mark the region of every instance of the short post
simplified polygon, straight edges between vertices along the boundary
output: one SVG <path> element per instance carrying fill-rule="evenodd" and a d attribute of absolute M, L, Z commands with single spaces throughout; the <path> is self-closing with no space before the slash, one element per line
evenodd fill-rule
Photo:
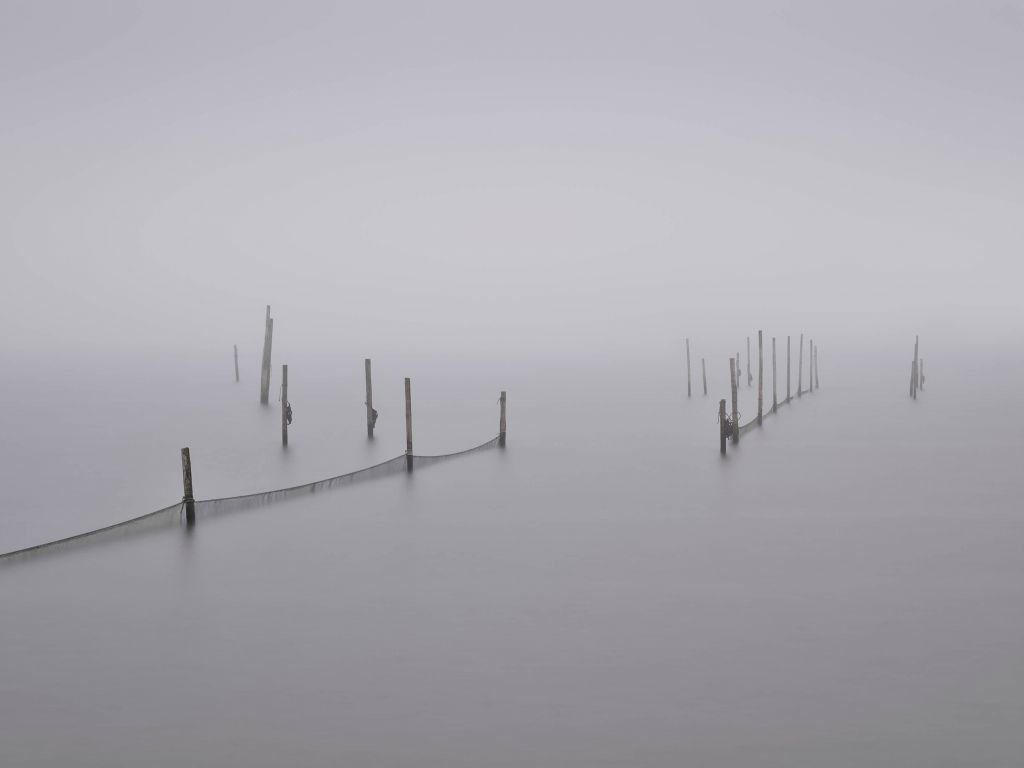
<path fill-rule="evenodd" d="M 758 330 L 758 346 L 759 354 L 758 359 L 759 363 L 758 370 L 758 426 L 761 426 L 763 422 L 763 331 Z"/>
<path fill-rule="evenodd" d="M 737 360 L 730 359 L 730 376 L 732 404 L 732 427 L 731 434 L 733 443 L 738 445 L 739 439 L 739 420 L 738 403 Z"/>
<path fill-rule="evenodd" d="M 185 508 L 187 525 L 194 525 L 195 521 L 195 508 L 190 457 L 190 451 L 188 447 L 181 448 L 181 460 L 184 492 L 183 497 L 183 501 Z"/>
<path fill-rule="evenodd" d="M 707 388 L 706 365 L 705 360 L 702 356 L 702 368 L 703 390 L 704 396 L 708 395 Z"/>
<path fill-rule="evenodd" d="M 501 391 L 500 396 L 499 442 L 499 446 L 505 447 L 506 441 L 506 391 Z"/>
<path fill-rule="evenodd" d="M 727 441 L 726 428 L 726 399 L 720 400 L 719 411 L 720 439 L 720 451 L 722 455 L 726 455 L 726 445 Z"/>
<path fill-rule="evenodd" d="M 689 399 L 691 396 L 691 376 L 690 353 L 690 349 L 689 340 L 687 337 L 686 342 L 686 351 L 687 373 L 687 395 Z"/>
<path fill-rule="evenodd" d="M 800 342 L 798 358 L 799 359 L 798 368 L 798 391 L 797 396 L 802 397 L 802 368 L 803 346 L 803 334 L 800 334 Z"/>
<path fill-rule="evenodd" d="M 259 399 L 261 406 L 265 406 L 270 400 L 270 347 L 273 342 L 273 319 L 270 315 L 270 305 L 266 304 L 266 320 L 263 327 L 263 358 L 260 370 L 259 385 Z"/>
<path fill-rule="evenodd" d="M 413 449 L 412 426 L 411 378 L 405 378 L 405 411 L 406 433 L 406 456 L 407 470 L 412 472 L 413 466 Z"/>
<path fill-rule="evenodd" d="M 750 387 L 753 380 L 751 362 L 751 352 L 750 337 L 748 336 L 746 337 L 747 347 L 747 371 L 748 387 Z"/>
<path fill-rule="evenodd" d="M 372 391 L 371 358 L 364 359 L 365 377 L 365 397 L 367 428 L 367 434 L 368 438 L 372 439 L 374 435 L 374 430 L 376 418 L 376 413 L 373 408 Z"/>
<path fill-rule="evenodd" d="M 772 355 L 773 377 L 773 394 L 772 413 L 776 413 L 778 401 L 777 396 L 777 366 L 776 343 L 776 337 L 772 337 Z"/>
<path fill-rule="evenodd" d="M 787 355 L 786 388 L 786 398 L 785 402 L 789 403 L 791 399 L 791 337 L 787 335 Z"/>
<path fill-rule="evenodd" d="M 286 447 L 288 444 L 288 415 L 290 408 L 288 400 L 288 365 L 282 365 L 281 413 L 282 445 Z"/>
<path fill-rule="evenodd" d="M 236 384 L 240 379 L 239 375 L 238 354 L 237 345 L 234 345 L 234 363 L 236 378 Z"/>

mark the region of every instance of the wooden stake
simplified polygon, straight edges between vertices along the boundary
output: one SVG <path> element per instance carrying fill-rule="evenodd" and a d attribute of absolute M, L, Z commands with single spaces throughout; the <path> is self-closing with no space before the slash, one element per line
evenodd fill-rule
<path fill-rule="evenodd" d="M 798 372 L 798 391 L 797 396 L 802 397 L 802 368 L 803 346 L 803 334 L 800 335 L 799 357 Z"/>
<path fill-rule="evenodd" d="M 720 451 L 722 455 L 726 455 L 726 444 L 727 440 L 726 431 L 726 399 L 720 400 L 719 413 L 720 437 Z"/>
<path fill-rule="evenodd" d="M 413 464 L 413 449 L 412 426 L 411 378 L 405 378 L 405 410 L 406 432 L 406 452 L 407 470 L 412 472 Z"/>
<path fill-rule="evenodd" d="M 924 363 L 923 358 L 920 358 L 918 365 L 918 386 L 920 391 L 924 391 L 925 378 L 923 365 Z"/>
<path fill-rule="evenodd" d="M 915 335 L 914 358 L 913 394 L 915 400 L 917 396 L 919 377 L 919 337 Z"/>
<path fill-rule="evenodd" d="M 915 398 L 915 393 L 914 389 L 915 385 L 915 376 L 916 370 L 915 363 L 912 359 L 911 364 L 910 383 L 909 394 L 911 398 Z"/>
<path fill-rule="evenodd" d="M 786 398 L 785 402 L 789 403 L 791 399 L 791 337 L 787 335 L 787 360 L 786 383 Z"/>
<path fill-rule="evenodd" d="M 288 365 L 282 365 L 281 414 L 282 440 L 282 446 L 288 446 L 288 414 L 289 410 L 288 393 Z"/>
<path fill-rule="evenodd" d="M 808 351 L 809 359 L 808 364 L 808 376 L 809 384 L 808 393 L 813 392 L 814 388 L 813 383 L 813 364 L 814 344 L 812 339 L 808 339 Z"/>
<path fill-rule="evenodd" d="M 763 422 L 763 333 L 760 329 L 758 332 L 758 345 L 759 355 L 758 359 L 759 363 L 758 370 L 758 426 L 761 426 Z"/>
<path fill-rule="evenodd" d="M 374 435 L 374 430 L 376 419 L 376 413 L 373 408 L 372 389 L 371 360 L 368 358 L 364 360 L 365 376 L 365 397 L 367 428 L 367 434 L 368 438 L 372 439 Z"/>
<path fill-rule="evenodd" d="M 185 506 L 186 516 L 186 523 L 191 526 L 195 524 L 195 508 L 193 490 L 193 486 L 190 457 L 190 451 L 188 447 L 181 448 L 181 460 L 184 492 L 183 497 L 183 502 Z"/>
<path fill-rule="evenodd" d="M 702 368 L 703 390 L 704 396 L 707 396 L 707 386 L 706 367 L 705 360 L 702 356 Z"/>
<path fill-rule="evenodd" d="M 747 347 L 747 371 L 748 387 L 750 387 L 752 383 L 753 378 L 752 374 L 751 359 L 751 352 L 750 337 L 748 336 L 746 337 Z"/>
<path fill-rule="evenodd" d="M 237 345 L 234 345 L 234 363 L 236 378 L 236 384 L 240 379 L 239 375 L 238 354 Z"/>
<path fill-rule="evenodd" d="M 499 446 L 504 447 L 506 443 L 506 399 L 506 391 L 501 391 L 500 396 L 500 408 L 499 431 Z"/>
<path fill-rule="evenodd" d="M 776 342 L 776 337 L 772 337 L 772 357 L 773 379 L 773 395 L 772 412 L 776 414 L 778 401 L 777 396 L 777 365 Z"/>
<path fill-rule="evenodd" d="M 738 445 L 739 439 L 738 404 L 737 360 L 730 359 L 730 376 L 732 404 L 732 442 Z"/>
<path fill-rule="evenodd" d="M 687 337 L 686 342 L 686 351 L 687 373 L 687 395 L 689 399 L 691 396 L 691 377 L 690 354 L 690 349 L 689 340 Z"/>
<path fill-rule="evenodd" d="M 268 304 L 267 309 L 261 378 L 261 391 L 260 400 L 261 404 L 266 405 L 269 403 L 269 396 L 271 372 L 272 347 L 273 327 L 273 318 L 270 317 L 270 307 Z"/>

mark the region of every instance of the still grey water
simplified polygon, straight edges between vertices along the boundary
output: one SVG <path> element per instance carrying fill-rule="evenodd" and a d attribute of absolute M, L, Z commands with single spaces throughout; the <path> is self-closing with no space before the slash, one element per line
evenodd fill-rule
<path fill-rule="evenodd" d="M 1024 376 L 982 356 L 929 354 L 927 388 L 916 403 L 907 398 L 908 357 L 857 357 L 829 349 L 821 358 L 822 389 L 779 413 L 722 460 L 717 447 L 717 400 L 726 396 L 725 358 L 711 360 L 712 394 L 686 399 L 679 359 L 492 367 L 447 361 L 409 367 L 375 360 L 375 402 L 381 413 L 377 440 L 365 439 L 361 358 L 289 360 L 295 417 L 288 451 L 280 449 L 278 409 L 261 409 L 251 364 L 236 385 L 229 360 L 33 361 L 5 383 L 0 501 L 0 550 L 7 551 L 140 515 L 181 498 L 178 448 L 190 445 L 199 499 L 282 487 L 357 469 L 403 452 L 402 376 L 413 376 L 415 451 L 440 454 L 481 443 L 497 433 L 497 391 L 509 390 L 509 447 L 295 501 L 34 558 L 0 568 L 0 766 L 741 766 L 1011 766 L 1024 756 L 1024 567 L 1019 473 L 1024 427 L 1006 414 Z M 1004 374 L 990 390 L 978 391 L 981 370 Z M 744 421 L 755 412 L 753 388 L 742 388 Z"/>

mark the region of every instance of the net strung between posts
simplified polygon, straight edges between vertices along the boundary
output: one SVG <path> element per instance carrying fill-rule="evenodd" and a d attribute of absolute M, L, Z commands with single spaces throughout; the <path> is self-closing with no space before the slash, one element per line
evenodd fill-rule
<path fill-rule="evenodd" d="M 220 514 L 265 506 L 285 500 L 344 487 L 359 481 L 372 479 L 408 471 L 409 457 L 404 454 L 378 464 L 348 473 L 292 487 L 231 497 L 194 501 L 196 520 Z M 105 527 L 57 540 L 1 554 L 0 564 L 43 553 L 47 553 L 81 545 L 98 543 L 112 539 L 184 524 L 185 520 L 184 501 L 150 513 Z M 465 450 L 439 455 L 412 455 L 412 467 L 420 468 L 458 457 L 496 447 L 500 441 L 498 436 L 482 444 Z"/>

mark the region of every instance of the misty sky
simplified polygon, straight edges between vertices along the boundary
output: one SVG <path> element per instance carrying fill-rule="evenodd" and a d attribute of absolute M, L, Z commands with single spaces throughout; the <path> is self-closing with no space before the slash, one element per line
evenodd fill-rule
<path fill-rule="evenodd" d="M 712 325 L 726 334 L 763 326 L 830 336 L 927 333 L 961 341 L 1024 331 L 1018 303 L 1024 181 L 1024 2 L 427 2 L 71 2 L 0 0 L 0 176 L 3 346 L 9 349 L 249 344 L 261 343 L 263 304 L 311 344 L 356 339 L 368 348 L 467 350 L 494 347 L 555 353 L 574 343 L 659 346 Z"/>

